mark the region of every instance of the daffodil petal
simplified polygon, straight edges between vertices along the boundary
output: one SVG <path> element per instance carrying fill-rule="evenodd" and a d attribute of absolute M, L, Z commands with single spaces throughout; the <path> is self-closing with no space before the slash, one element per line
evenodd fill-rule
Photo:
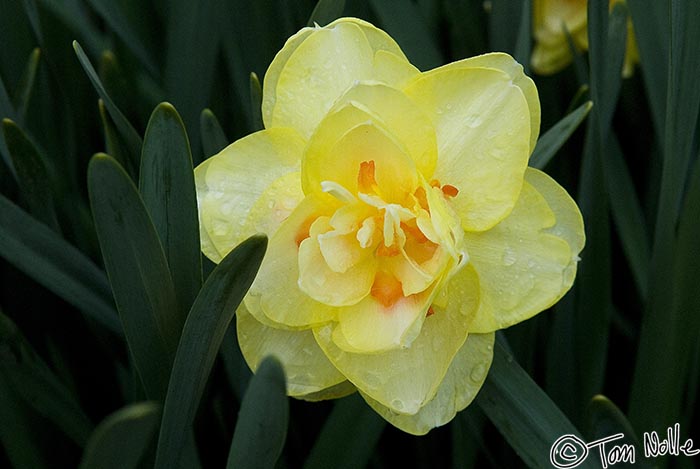
<path fill-rule="evenodd" d="M 407 60 L 406 58 L 384 50 L 379 50 L 375 53 L 374 60 L 374 68 L 373 79 L 399 89 L 403 88 L 409 81 L 419 75 L 420 71 Z"/>
<path fill-rule="evenodd" d="M 536 0 L 533 4 L 533 14 L 534 18 L 533 33 L 535 40 L 531 61 L 532 68 L 537 74 L 548 75 L 558 72 L 571 63 L 573 57 L 566 33 L 568 31 L 576 47 L 583 51 L 588 49 L 587 30 L 587 9 L 585 1 L 567 2 L 547 0 Z"/>
<path fill-rule="evenodd" d="M 435 70 L 443 70 L 465 68 L 489 68 L 501 70 L 509 75 L 513 83 L 520 88 L 527 102 L 530 114 L 530 153 L 534 150 L 539 135 L 541 116 L 541 111 L 539 97 L 536 86 L 533 80 L 525 74 L 522 65 L 516 61 L 513 57 L 507 54 L 498 52 L 493 52 L 465 59 L 442 66 Z"/>
<path fill-rule="evenodd" d="M 298 287 L 310 297 L 324 304 L 332 306 L 343 306 L 356 304 L 370 293 L 376 271 L 376 261 L 374 256 L 367 256 L 355 265 L 348 266 L 345 272 L 340 273 L 332 270 L 325 259 L 320 247 L 318 237 L 311 237 L 304 240 L 300 245 L 298 254 L 299 272 Z M 339 263 L 345 259 L 342 251 L 333 255 L 341 258 Z"/>
<path fill-rule="evenodd" d="M 442 183 L 454 186 L 460 192 L 450 200 L 466 230 L 479 231 L 489 229 L 508 215 L 517 200 L 530 151 L 530 110 L 521 88 L 515 85 L 510 75 L 502 70 L 479 68 L 449 68 L 425 73 L 406 88 L 405 92 L 430 118 L 437 131 L 438 147 L 438 162 L 434 177 Z"/>
<path fill-rule="evenodd" d="M 433 428 L 441 426 L 449 422 L 455 417 L 456 413 L 466 408 L 475 398 L 487 376 L 493 357 L 494 333 L 487 334 L 469 334 L 466 341 L 452 361 L 444 378 L 438 388 L 436 395 L 413 415 L 398 413 L 361 392 L 362 396 L 371 407 L 385 419 L 398 428 L 413 435 L 424 435 Z"/>
<path fill-rule="evenodd" d="M 544 197 L 555 216 L 556 221 L 555 225 L 546 231 L 564 240 L 569 244 L 572 256 L 566 270 L 564 285 L 568 285 L 567 290 L 573 283 L 576 273 L 577 264 L 579 260 L 579 256 L 585 245 L 585 232 L 582 215 L 576 203 L 566 191 L 553 179 L 545 173 L 534 168 L 528 168 L 525 175 L 525 180 L 530 184 Z"/>
<path fill-rule="evenodd" d="M 573 283 L 579 252 L 583 245 L 583 225 L 580 213 L 574 203 L 562 188 L 547 176 L 535 170 L 528 170 L 519 201 L 509 216 L 489 231 L 478 233 L 465 233 L 465 240 L 471 263 L 477 271 L 481 285 L 481 305 L 475 321 L 470 327 L 470 331 L 484 333 L 507 327 L 527 319 L 552 305 L 566 293 Z"/>
<path fill-rule="evenodd" d="M 387 203 L 402 203 L 406 195 L 414 191 L 418 182 L 418 177 L 414 162 L 404 149 L 380 124 L 368 121 L 347 129 L 346 124 L 355 120 L 357 113 L 367 115 L 352 105 L 347 105 L 328 117 L 321 125 L 318 131 L 310 140 L 302 166 L 302 183 L 306 194 L 321 190 L 323 181 L 331 181 L 340 185 L 353 194 L 358 194 L 358 175 L 363 163 L 373 162 L 373 173 L 381 198 Z"/>
<path fill-rule="evenodd" d="M 348 17 L 336 19 L 326 27 L 331 28 L 341 24 L 351 24 L 356 26 L 362 30 L 369 44 L 374 51 L 385 51 L 393 54 L 405 60 L 407 60 L 399 46 L 390 35 L 368 22 L 358 18 Z"/>
<path fill-rule="evenodd" d="M 290 173 L 298 173 L 305 143 L 293 129 L 278 128 L 257 132 L 237 141 L 201 164 L 195 170 L 195 178 L 199 210 L 200 228 L 203 252 L 214 262 L 219 262 L 230 250 L 255 232 L 245 228 L 245 216 L 268 187 L 278 179 Z M 295 197 L 300 193 L 300 181 L 297 175 L 293 180 L 285 179 Z M 263 218 L 274 216 L 271 210 L 267 213 L 259 215 Z"/>
<path fill-rule="evenodd" d="M 374 400 L 398 413 L 407 414 L 415 414 L 434 397 L 453 359 L 466 340 L 468 327 L 478 306 L 479 298 L 478 278 L 471 266 L 466 266 L 453 278 L 461 284 L 463 294 L 458 295 L 459 301 L 449 301 L 447 307 L 424 319 L 420 333 L 408 346 L 381 353 L 351 353 L 340 348 L 334 341 L 334 327 L 337 331 L 340 326 L 331 324 L 313 329 L 316 339 L 326 355 L 338 370 L 362 392 Z"/>
<path fill-rule="evenodd" d="M 372 354 L 409 346 L 420 332 L 430 300 L 431 294 L 434 289 L 408 297 L 402 297 L 390 306 L 386 306 L 371 295 L 367 296 L 357 304 L 344 307 L 338 312 L 339 324 L 333 331 L 332 341 L 340 349 L 355 353 L 368 353 Z"/>
<path fill-rule="evenodd" d="M 381 83 L 360 83 L 352 87 L 336 102 L 334 109 L 340 109 L 349 102 L 364 111 L 374 121 L 382 122 L 382 128 L 386 129 L 397 141 L 402 143 L 404 149 L 412 158 L 417 168 L 428 181 L 432 176 L 437 160 L 437 147 L 435 131 L 430 121 L 424 113 L 405 95 L 401 91 Z"/>
<path fill-rule="evenodd" d="M 346 273 L 350 269 L 356 266 L 361 262 L 366 260 L 373 253 L 371 249 L 361 247 L 355 233 L 342 234 L 335 231 L 331 231 L 317 237 L 318 246 L 323 258 L 323 260 L 332 271 L 338 273 Z"/>
<path fill-rule="evenodd" d="M 533 48 L 531 59 L 531 65 L 533 70 L 540 75 L 551 75 L 563 69 L 572 62 L 573 58 L 570 47 L 567 43 L 548 44 L 544 43 L 536 43 Z"/>
<path fill-rule="evenodd" d="M 279 80 L 280 74 L 290 57 L 309 35 L 317 29 L 312 27 L 307 27 L 302 29 L 288 39 L 282 49 L 277 53 L 265 74 L 263 82 L 263 97 L 261 109 L 264 124 L 266 128 L 272 127 L 272 115 L 276 102 L 277 85 Z"/>
<path fill-rule="evenodd" d="M 324 194 L 314 196 L 307 196 L 282 224 L 270 240 L 267 251 L 257 275 L 246 298 L 246 305 L 251 313 L 262 322 L 266 322 L 260 315 L 284 328 L 305 328 L 335 319 L 336 309 L 328 305 L 315 301 L 299 289 L 298 284 L 299 275 L 298 254 L 299 244 L 303 239 L 311 221 L 321 216 L 330 215 L 337 206 L 333 198 Z"/>
<path fill-rule="evenodd" d="M 587 21 L 587 6 L 585 0 L 570 1 L 552 0 L 535 0 L 533 5 L 534 27 L 534 34 L 538 40 L 545 39 L 552 37 L 563 37 L 563 27 L 572 33 L 581 29 L 586 29 Z"/>
<path fill-rule="evenodd" d="M 249 210 L 248 215 L 241 227 L 241 231 L 247 233 L 265 233 L 269 238 L 275 233 L 283 221 L 288 217 L 304 198 L 300 183 L 301 177 L 301 171 L 294 171 L 286 174 L 274 180 L 261 194 Z"/>
<path fill-rule="evenodd" d="M 299 396 L 294 396 L 302 400 L 313 402 L 325 400 L 341 398 L 349 395 L 357 391 L 357 390 L 353 384 L 346 380 L 338 384 L 317 392 Z"/>
<path fill-rule="evenodd" d="M 255 371 L 262 360 L 269 355 L 273 355 L 279 359 L 284 368 L 287 381 L 287 393 L 292 396 L 304 396 L 315 393 L 320 393 L 341 383 L 346 382 L 345 377 L 331 364 L 317 344 L 311 330 L 292 331 L 269 327 L 259 322 L 241 305 L 236 312 L 238 339 L 241 350 L 250 368 Z"/>
<path fill-rule="evenodd" d="M 276 86 L 275 102 L 270 119 L 270 126 L 292 127 L 298 130 L 303 137 L 308 138 L 339 96 L 358 80 L 367 80 L 372 78 L 374 53 L 360 27 L 355 24 L 347 22 L 341 22 L 314 31 L 305 38 L 288 59 L 280 71 Z"/>

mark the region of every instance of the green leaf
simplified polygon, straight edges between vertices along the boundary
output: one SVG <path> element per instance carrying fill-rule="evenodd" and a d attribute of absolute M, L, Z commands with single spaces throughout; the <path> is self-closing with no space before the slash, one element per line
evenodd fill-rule
<path fill-rule="evenodd" d="M 427 70 L 442 65 L 445 61 L 441 51 L 435 41 L 435 37 L 429 30 L 425 19 L 421 14 L 416 4 L 410 0 L 370 0 L 370 4 L 377 15 L 384 29 L 395 39 L 411 62 L 421 70 Z"/>
<path fill-rule="evenodd" d="M 214 80 L 219 43 L 219 36 L 222 23 L 226 18 L 222 11 L 225 7 L 223 2 L 193 2 L 189 0 L 176 0 L 169 3 L 167 22 L 167 34 L 165 54 L 164 82 L 167 99 L 177 107 L 190 133 L 190 138 L 195 149 L 199 150 L 199 135 L 197 123 L 201 110 L 208 106 Z M 202 158 L 195 158 L 198 162 Z"/>
<path fill-rule="evenodd" d="M 26 115 L 29 103 L 33 90 L 37 71 L 41 54 L 39 48 L 35 48 L 30 54 L 27 63 L 25 71 L 21 79 L 15 94 L 14 105 L 17 112 L 17 118 L 19 122 L 23 122 Z"/>
<path fill-rule="evenodd" d="M 102 123 L 105 140 L 106 153 L 116 159 L 127 171 L 132 178 L 138 178 L 138 170 L 132 157 L 130 157 L 127 145 L 124 141 L 121 135 L 116 128 L 113 120 L 107 110 L 103 100 L 99 98 L 98 103 L 98 108 Z"/>
<path fill-rule="evenodd" d="M 700 90 L 696 78 L 700 73 L 700 59 L 695 46 L 700 40 L 700 30 L 695 23 L 700 14 L 700 2 L 692 0 L 673 0 L 671 4 L 671 16 L 670 53 L 664 137 L 664 157 L 650 269 L 648 301 L 643 318 L 629 410 L 630 419 L 636 427 L 646 431 L 661 430 L 678 419 L 685 390 L 686 369 L 690 346 L 697 338 L 697 331 L 693 337 L 698 311 L 688 309 L 696 300 L 689 300 L 698 289 L 690 284 L 683 285 L 691 291 L 680 293 L 675 270 L 689 260 L 681 260 L 679 256 L 688 255 L 680 249 L 681 238 L 676 229 L 680 222 L 679 215 L 687 185 L 688 169 L 692 158 L 697 156 L 697 127 L 700 104 Z M 693 221 L 687 220 L 683 223 L 691 223 L 689 230 L 694 232 Z"/>
<path fill-rule="evenodd" d="M 342 16 L 345 5 L 345 0 L 318 0 L 310 17 L 307 23 L 307 26 L 312 27 L 316 24 L 324 26 L 330 23 L 336 19 Z"/>
<path fill-rule="evenodd" d="M 520 23 L 518 27 L 518 34 L 513 53 L 515 60 L 522 64 L 526 74 L 529 73 L 529 68 L 531 52 L 532 30 L 532 23 L 533 11 L 532 0 L 523 0 L 522 9 L 520 16 Z"/>
<path fill-rule="evenodd" d="M 155 468 L 168 468 L 177 467 L 181 456 L 181 449 L 191 428 L 205 385 L 224 336 L 236 309 L 253 281 L 263 257 L 267 243 L 266 237 L 253 236 L 242 243 L 227 255 L 209 276 L 196 299 L 185 324 L 176 355 L 164 408 L 156 458 Z"/>
<path fill-rule="evenodd" d="M 618 433 L 624 433 L 629 439 L 623 443 L 633 443 L 639 447 L 639 441 L 635 432 L 628 420 L 618 407 L 604 395 L 596 395 L 591 401 L 587 409 L 588 419 L 588 426 L 590 430 L 590 438 L 595 439 Z"/>
<path fill-rule="evenodd" d="M 330 467 L 339 468 L 366 467 L 386 425 L 386 421 L 370 408 L 357 392 L 336 402 L 332 411 L 326 420 L 316 441 L 304 465 L 304 469 L 320 469 Z"/>
<path fill-rule="evenodd" d="M 91 55 L 95 56 L 102 52 L 106 47 L 106 39 L 104 34 L 92 20 L 90 13 L 82 2 L 70 1 L 38 0 L 39 3 L 57 19 L 75 33 L 79 39 L 83 39 L 87 49 Z"/>
<path fill-rule="evenodd" d="M 640 66 L 644 79 L 644 83 L 652 112 L 652 116 L 657 136 L 662 142 L 665 114 L 669 49 L 669 44 L 667 39 L 670 35 L 670 10 L 668 1 L 626 0 L 627 5 L 631 14 L 640 56 Z"/>
<path fill-rule="evenodd" d="M 133 28 L 133 24 L 129 22 L 128 18 L 122 10 L 121 3 L 108 0 L 88 0 L 88 2 L 99 16 L 103 18 L 109 27 L 124 43 L 151 75 L 158 76 L 158 71 L 154 61 L 145 46 L 146 42 L 141 39 Z"/>
<path fill-rule="evenodd" d="M 535 148 L 530 158 L 529 165 L 539 169 L 543 169 L 557 152 L 564 144 L 583 121 L 585 119 L 593 105 L 592 101 L 587 101 L 562 119 L 539 138 Z"/>
<path fill-rule="evenodd" d="M 489 28 L 490 50 L 506 52 L 510 54 L 527 69 L 530 61 L 530 52 L 532 13 L 531 0 L 492 0 L 489 18 Z"/>
<path fill-rule="evenodd" d="M 245 394 L 246 389 L 253 374 L 244 359 L 239 346 L 236 328 L 236 322 L 232 321 L 226 333 L 220 350 L 225 372 L 234 395 L 239 403 L 241 402 Z"/>
<path fill-rule="evenodd" d="M 50 420 L 78 445 L 84 446 L 92 429 L 92 424 L 83 412 L 77 399 L 60 381 L 32 348 L 12 321 L 0 312 L 0 347 L 3 357 L 0 361 L 0 372 L 17 395 L 39 414 Z"/>
<path fill-rule="evenodd" d="M 179 311 L 172 281 L 165 256 L 154 227 L 141 198 L 129 177 L 114 159 L 104 154 L 98 154 L 91 159 L 88 169 L 88 189 L 97 233 L 105 264 L 129 348 L 133 357 L 147 396 L 152 399 L 163 399 L 166 393 L 172 363 L 182 327 L 183 319 Z"/>
<path fill-rule="evenodd" d="M 641 205 L 638 199 L 632 178 L 626 164 L 617 138 L 611 134 L 603 162 L 605 177 L 612 217 L 620 237 L 623 249 L 632 273 L 638 291 L 642 299 L 645 300 L 648 286 L 649 264 L 651 256 L 650 239 Z"/>
<path fill-rule="evenodd" d="M 105 418 L 96 428 L 89 440 L 78 469 L 128 469 L 140 467 L 139 463 L 150 443 L 158 426 L 161 407 L 158 402 L 139 402 L 122 408 Z"/>
<path fill-rule="evenodd" d="M 0 255 L 24 273 L 69 303 L 80 309 L 83 314 L 115 333 L 122 334 L 122 329 L 115 310 L 111 291 L 105 275 L 88 257 L 58 236 L 55 232 L 26 213 L 3 196 L 0 196 Z"/>
<path fill-rule="evenodd" d="M 139 135 L 107 93 L 96 72 L 80 45 L 77 41 L 73 41 L 73 47 L 80 63 L 99 96 L 103 101 L 107 110 L 113 121 L 123 141 L 125 150 L 132 164 L 137 168 L 139 167 L 139 160 L 142 143 L 141 137 Z"/>
<path fill-rule="evenodd" d="M 581 437 L 579 432 L 549 398 L 518 364 L 507 351 L 499 334 L 495 347 L 494 359 L 486 380 L 475 401 L 522 459 L 529 467 L 546 468 L 551 467 L 549 456 L 552 445 L 561 436 L 571 434 Z M 599 467 L 589 459 L 577 467 L 584 468 L 592 468 Z"/>
<path fill-rule="evenodd" d="M 628 464 L 621 463 L 618 467 L 624 467 L 648 469 L 657 466 L 653 462 L 641 457 L 643 454 L 642 448 L 638 437 L 627 418 L 617 406 L 606 397 L 602 395 L 596 395 L 591 401 L 587 409 L 588 426 L 590 430 L 588 435 L 590 440 L 596 440 L 608 437 L 622 433 L 625 436 L 610 443 L 610 445 L 620 446 L 625 445 L 631 445 L 634 449 L 636 457 L 634 463 L 628 462 Z"/>
<path fill-rule="evenodd" d="M 261 363 L 251 381 L 242 403 L 229 453 L 227 465 L 227 469 L 244 468 L 273 468 L 281 452 L 286 438 L 289 415 L 289 404 L 286 395 L 286 383 L 283 367 L 275 357 L 267 357 Z"/>
<path fill-rule="evenodd" d="M 36 432 L 18 431 L 16 429 L 31 428 L 37 423 L 32 420 L 32 412 L 21 399 L 6 382 L 7 380 L 4 375 L 0 373 L 0 423 L 0 444 L 3 448 L 5 454 L 12 467 L 21 468 L 45 469 L 49 467 L 44 458 L 41 444 L 37 441 Z"/>
<path fill-rule="evenodd" d="M 52 195 L 52 185 L 42 158 L 34 145 L 22 130 L 11 119 L 3 119 L 2 124 L 3 135 L 17 175 L 20 188 L 29 210 L 33 216 L 57 232 L 60 230 L 54 207 Z"/>
<path fill-rule="evenodd" d="M 261 84 L 257 75 L 255 72 L 251 72 L 250 77 L 250 91 L 251 105 L 253 120 L 254 131 L 265 129 L 262 116 L 262 89 Z"/>
<path fill-rule="evenodd" d="M 579 179 L 579 188 L 578 203 L 585 222 L 586 242 L 578 267 L 577 279 L 575 285 L 575 319 L 572 326 L 575 356 L 574 361 L 577 365 L 576 381 L 571 392 L 575 394 L 575 408 L 579 411 L 596 394 L 601 392 L 604 379 L 609 343 L 610 319 L 612 300 L 611 230 L 609 216 L 609 204 L 603 164 L 604 152 L 597 120 L 599 116 L 595 107 L 588 120 L 583 159 Z"/>
<path fill-rule="evenodd" d="M 168 103 L 160 103 L 152 113 L 146 132 L 142 152 L 139 185 L 141 195 L 163 246 L 170 270 L 183 321 L 201 286 L 202 278 L 198 214 L 192 160 L 188 138 L 183 123 L 174 107 Z"/>
<path fill-rule="evenodd" d="M 204 157 L 207 158 L 219 152 L 229 144 L 229 142 L 214 113 L 209 109 L 204 109 L 200 116 L 200 128 Z"/>

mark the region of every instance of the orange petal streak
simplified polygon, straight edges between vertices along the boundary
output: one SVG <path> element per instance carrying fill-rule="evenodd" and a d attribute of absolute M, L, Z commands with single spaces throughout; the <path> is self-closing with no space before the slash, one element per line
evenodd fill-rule
<path fill-rule="evenodd" d="M 400 281 L 396 279 L 393 275 L 379 270 L 376 275 L 370 294 L 376 299 L 385 307 L 387 308 L 391 306 L 403 296 L 402 285 Z"/>
<path fill-rule="evenodd" d="M 300 225 L 295 237 L 295 241 L 298 248 L 302 242 L 310 236 L 309 231 L 310 233 L 310 228 L 313 223 L 316 219 L 315 217 L 309 217 Z"/>
<path fill-rule="evenodd" d="M 369 161 L 365 161 L 360 164 L 360 168 L 358 174 L 358 191 L 367 194 L 376 193 L 377 183 L 375 177 L 375 163 L 373 159 Z"/>

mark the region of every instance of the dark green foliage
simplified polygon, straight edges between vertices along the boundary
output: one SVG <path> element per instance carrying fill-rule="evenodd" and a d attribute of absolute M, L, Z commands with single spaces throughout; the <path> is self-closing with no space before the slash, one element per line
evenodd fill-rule
<path fill-rule="evenodd" d="M 341 16 L 357 16 L 387 30 L 421 71 L 494 49 L 511 53 L 529 70 L 535 0 L 479 0 L 216 0 L 203 2 L 182 0 L 0 0 L 0 467 L 26 468 L 371 467 L 434 467 L 435 460 L 461 468 L 549 466 L 549 447 L 566 432 L 590 441 L 619 432 L 637 448 L 637 467 L 695 467 L 697 460 L 680 456 L 645 460 L 640 449 L 644 433 L 681 423 L 681 439 L 700 441 L 700 288 L 700 81 L 700 3 L 696 0 L 629 0 L 610 9 L 608 0 L 589 0 L 589 51 L 578 54 L 570 67 L 551 77 L 534 76 L 542 106 L 542 132 L 529 164 L 547 171 L 574 195 L 585 219 L 587 239 L 574 289 L 550 311 L 499 334 L 490 375 L 474 403 L 447 426 L 420 438 L 402 434 L 375 414 L 357 394 L 329 403 L 307 403 L 286 398 L 284 371 L 273 357 L 264 361 L 253 378 L 237 345 L 234 313 L 258 270 L 267 242 L 258 236 L 247 240 L 216 266 L 201 256 L 193 167 L 239 138 L 262 128 L 262 87 L 267 66 L 288 37 L 304 26 L 324 25 Z M 641 61 L 630 79 L 620 77 L 629 17 L 634 24 Z M 582 467 L 597 467 L 595 449 Z"/>

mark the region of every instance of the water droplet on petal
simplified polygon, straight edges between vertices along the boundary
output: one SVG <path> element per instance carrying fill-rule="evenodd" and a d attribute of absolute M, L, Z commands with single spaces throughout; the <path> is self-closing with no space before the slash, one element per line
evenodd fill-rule
<path fill-rule="evenodd" d="M 392 408 L 398 411 L 402 410 L 404 407 L 404 402 L 399 399 L 393 399 L 391 403 Z"/>
<path fill-rule="evenodd" d="M 502 261 L 505 266 L 511 266 L 516 263 L 517 259 L 517 255 L 515 251 L 510 248 L 506 248 L 504 251 Z"/>
<path fill-rule="evenodd" d="M 381 386 L 381 381 L 380 376 L 376 374 L 371 372 L 367 372 L 363 374 L 363 379 L 368 388 L 372 389 L 376 389 L 377 387 Z"/>
<path fill-rule="evenodd" d="M 465 124 L 471 128 L 475 128 L 479 127 L 482 123 L 483 122 L 483 118 L 481 115 L 477 114 L 473 114 L 468 116 L 465 118 Z"/>
<path fill-rule="evenodd" d="M 483 364 L 479 364 L 474 367 L 470 373 L 470 379 L 475 382 L 480 382 L 484 379 L 486 372 L 486 368 Z"/>

